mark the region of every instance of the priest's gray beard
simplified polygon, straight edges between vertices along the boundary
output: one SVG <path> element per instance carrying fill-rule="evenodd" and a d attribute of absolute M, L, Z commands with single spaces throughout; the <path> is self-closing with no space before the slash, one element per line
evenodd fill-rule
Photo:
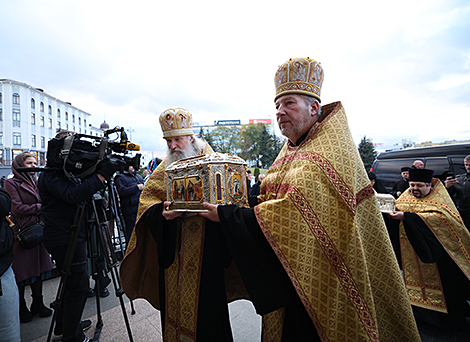
<path fill-rule="evenodd" d="M 175 148 L 174 150 L 168 149 L 167 152 L 167 165 L 179 160 L 196 156 L 200 154 L 203 150 L 205 146 L 205 141 L 195 137 L 192 143 L 188 143 L 185 149 L 181 149 Z"/>

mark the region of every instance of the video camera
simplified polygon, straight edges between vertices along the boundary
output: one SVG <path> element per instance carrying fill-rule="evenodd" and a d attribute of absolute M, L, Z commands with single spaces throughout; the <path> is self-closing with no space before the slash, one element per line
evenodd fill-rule
<path fill-rule="evenodd" d="M 139 170 L 141 154 L 136 154 L 134 157 L 124 156 L 129 150 L 140 151 L 140 145 L 129 142 L 124 128 L 116 127 L 105 131 L 103 137 L 73 133 L 60 138 L 53 138 L 48 142 L 47 161 L 46 168 L 41 170 L 52 169 L 62 169 L 67 177 L 74 178 L 86 179 L 98 172 L 103 161 L 109 159 L 123 165 L 121 171 L 128 168 L 129 166 L 133 166 L 135 170 Z M 113 134 L 119 134 L 113 141 L 108 137 Z"/>

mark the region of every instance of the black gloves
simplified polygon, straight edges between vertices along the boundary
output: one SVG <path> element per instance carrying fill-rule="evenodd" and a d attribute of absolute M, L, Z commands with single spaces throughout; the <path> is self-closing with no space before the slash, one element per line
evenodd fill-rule
<path fill-rule="evenodd" d="M 98 174 L 100 174 L 107 179 L 110 179 L 116 171 L 122 170 L 126 164 L 124 161 L 114 158 L 112 159 L 108 158 L 102 162 L 98 172 Z"/>

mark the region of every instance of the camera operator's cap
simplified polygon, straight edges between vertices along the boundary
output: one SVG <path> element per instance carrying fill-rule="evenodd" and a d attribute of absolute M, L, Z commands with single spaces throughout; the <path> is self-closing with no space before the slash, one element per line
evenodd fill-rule
<path fill-rule="evenodd" d="M 163 137 L 171 137 L 189 135 L 193 135 L 192 120 L 192 115 L 187 109 L 180 107 L 176 107 L 167 109 L 161 113 L 160 118 L 160 122 L 162 129 L 163 133 Z"/>
<path fill-rule="evenodd" d="M 401 170 L 401 172 L 406 172 L 410 170 L 412 168 L 410 167 L 402 167 Z"/>
<path fill-rule="evenodd" d="M 275 75 L 275 82 L 276 92 L 275 101 L 281 96 L 287 94 L 296 94 L 312 96 L 321 101 L 320 96 L 324 75 L 323 69 L 321 65 L 313 59 L 300 57 L 302 58 L 299 58 L 290 59 L 279 67 Z"/>
<path fill-rule="evenodd" d="M 434 170 L 426 169 L 412 169 L 412 167 L 409 171 L 409 181 L 412 182 L 418 182 L 431 183 L 434 172 Z"/>

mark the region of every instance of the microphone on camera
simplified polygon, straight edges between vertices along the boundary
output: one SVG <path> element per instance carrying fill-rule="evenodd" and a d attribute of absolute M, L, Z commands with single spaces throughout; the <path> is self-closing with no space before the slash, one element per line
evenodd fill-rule
<path fill-rule="evenodd" d="M 127 141 L 126 144 L 126 150 L 140 151 L 140 145 L 130 142 Z"/>

